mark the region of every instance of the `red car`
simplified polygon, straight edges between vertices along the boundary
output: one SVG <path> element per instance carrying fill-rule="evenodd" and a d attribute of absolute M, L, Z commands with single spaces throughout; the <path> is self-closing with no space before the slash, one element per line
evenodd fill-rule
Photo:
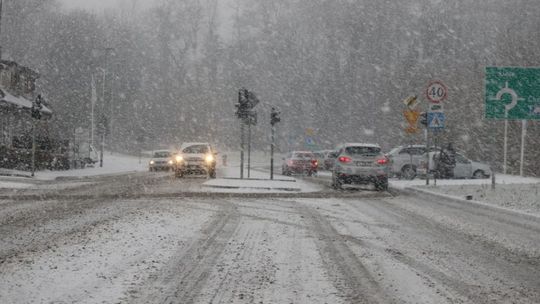
<path fill-rule="evenodd" d="M 312 152 L 306 151 L 293 151 L 288 154 L 286 158 L 283 158 L 282 170 L 282 174 L 289 176 L 293 174 L 305 174 L 309 176 L 313 175 L 317 173 L 318 166 L 318 162 L 315 156 Z"/>

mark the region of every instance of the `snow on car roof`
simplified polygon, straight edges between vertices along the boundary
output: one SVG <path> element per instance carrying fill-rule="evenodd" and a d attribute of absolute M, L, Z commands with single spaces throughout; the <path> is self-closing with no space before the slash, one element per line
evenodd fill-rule
<path fill-rule="evenodd" d="M 367 143 L 345 143 L 337 146 L 340 147 L 357 146 L 368 147 L 379 148 L 381 147 L 377 144 Z"/>
<path fill-rule="evenodd" d="M 207 142 L 185 142 L 187 143 L 182 143 L 181 148 L 182 149 L 186 148 L 186 147 L 198 145 L 204 145 L 209 146 L 211 145 Z"/>

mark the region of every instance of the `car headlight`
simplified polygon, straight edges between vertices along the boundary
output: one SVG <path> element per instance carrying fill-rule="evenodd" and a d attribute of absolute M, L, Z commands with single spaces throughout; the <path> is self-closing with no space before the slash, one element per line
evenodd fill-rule
<path fill-rule="evenodd" d="M 205 159 L 206 161 L 206 162 L 210 163 L 214 161 L 214 156 L 210 154 L 208 154 Z"/>
<path fill-rule="evenodd" d="M 156 163 L 154 162 L 156 161 L 152 160 L 150 161 L 150 165 L 152 165 Z"/>
<path fill-rule="evenodd" d="M 172 159 L 171 161 L 170 159 L 168 162 L 169 165 L 172 165 L 173 163 Z"/>
<path fill-rule="evenodd" d="M 183 157 L 181 155 L 177 155 L 175 158 L 176 162 L 179 163 L 183 161 Z"/>

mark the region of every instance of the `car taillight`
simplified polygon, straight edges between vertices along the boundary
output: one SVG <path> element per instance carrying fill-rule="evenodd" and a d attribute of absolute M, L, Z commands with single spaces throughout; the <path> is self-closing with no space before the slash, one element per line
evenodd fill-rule
<path fill-rule="evenodd" d="M 318 167 L 318 161 L 316 160 L 312 160 L 311 162 L 312 166 L 316 167 L 317 165 Z"/>
<path fill-rule="evenodd" d="M 388 159 L 386 158 L 382 158 L 377 160 L 377 164 L 382 165 L 388 164 Z"/>
<path fill-rule="evenodd" d="M 346 163 L 351 162 L 352 159 L 348 157 L 344 156 L 342 156 L 338 158 L 339 161 L 343 163 Z"/>

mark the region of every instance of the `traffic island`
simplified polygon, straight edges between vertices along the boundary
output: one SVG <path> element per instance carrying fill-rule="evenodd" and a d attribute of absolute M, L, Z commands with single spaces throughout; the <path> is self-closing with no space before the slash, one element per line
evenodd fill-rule
<path fill-rule="evenodd" d="M 302 183 L 297 183 L 296 180 L 280 180 L 258 179 L 247 179 L 225 178 L 215 179 L 209 180 L 201 185 L 210 191 L 217 192 L 310 192 L 315 190 L 304 187 Z"/>

